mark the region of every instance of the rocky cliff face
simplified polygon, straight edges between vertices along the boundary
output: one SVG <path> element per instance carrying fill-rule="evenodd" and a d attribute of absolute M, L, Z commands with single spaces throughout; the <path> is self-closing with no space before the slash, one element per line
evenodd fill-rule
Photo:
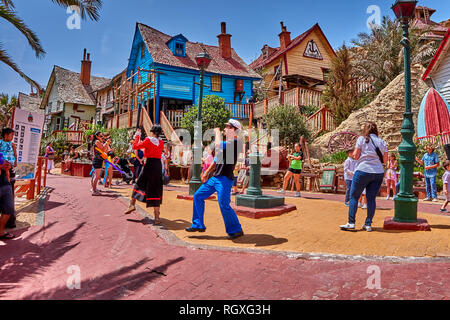
<path fill-rule="evenodd" d="M 396 150 L 401 141 L 401 134 L 400 132 L 403 119 L 404 107 L 404 75 L 402 74 L 395 79 L 384 89 L 380 93 L 374 101 L 365 107 L 351 114 L 349 118 L 340 125 L 335 131 L 322 136 L 318 138 L 311 144 L 310 148 L 311 156 L 319 159 L 328 153 L 328 144 L 330 140 L 336 133 L 343 132 L 352 132 L 360 134 L 365 121 L 374 121 L 378 126 L 380 137 L 388 143 L 388 149 L 392 151 Z M 420 65 L 414 65 L 411 71 L 412 97 L 412 110 L 414 114 L 414 123 L 417 128 L 417 119 L 420 106 L 422 100 L 429 87 L 421 78 L 425 71 L 424 67 Z"/>

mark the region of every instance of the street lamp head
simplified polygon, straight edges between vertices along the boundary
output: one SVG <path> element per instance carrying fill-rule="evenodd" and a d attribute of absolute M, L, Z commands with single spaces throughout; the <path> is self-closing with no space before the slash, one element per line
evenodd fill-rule
<path fill-rule="evenodd" d="M 415 9 L 418 1 L 416 0 L 397 0 L 395 4 L 392 6 L 392 10 L 393 10 L 397 18 L 402 21 L 408 21 L 414 18 L 415 13 Z"/>
<path fill-rule="evenodd" d="M 204 50 L 196 56 L 196 60 L 197 66 L 201 69 L 207 69 L 212 59 L 208 53 Z"/>

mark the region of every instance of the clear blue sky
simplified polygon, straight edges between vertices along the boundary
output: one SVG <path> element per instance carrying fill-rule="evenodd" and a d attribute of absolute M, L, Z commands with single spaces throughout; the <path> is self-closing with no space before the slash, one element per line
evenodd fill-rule
<path fill-rule="evenodd" d="M 262 47 L 266 43 L 275 47 L 279 45 L 280 20 L 284 22 L 294 38 L 318 22 L 334 48 L 341 46 L 344 41 L 348 42 L 356 37 L 357 33 L 367 31 L 366 22 L 370 15 L 366 11 L 369 6 L 376 5 L 380 7 L 382 15 L 394 16 L 390 8 L 396 0 L 314 0 L 229 0 L 225 1 L 209 0 L 129 0 L 125 1 L 113 0 L 104 0 L 100 22 L 82 21 L 80 30 L 69 30 L 65 24 L 69 16 L 64 8 L 59 7 L 49 0 L 14 0 L 19 15 L 38 35 L 47 53 L 43 59 L 37 59 L 23 36 L 4 20 L 0 20 L 0 40 L 23 71 L 45 87 L 54 64 L 79 72 L 83 48 L 87 48 L 93 58 L 92 73 L 97 76 L 112 77 L 126 67 L 130 52 L 136 22 L 142 22 L 170 35 L 183 34 L 188 40 L 201 42 L 212 45 L 217 45 L 217 36 L 220 32 L 220 21 L 227 21 L 227 32 L 232 34 L 232 46 L 243 59 L 248 63 L 258 56 Z M 0 91 L 9 94 L 16 94 L 20 91 L 29 93 L 30 89 L 29 85 L 5 65 L 0 62 Z M 438 9 L 432 20 L 439 22 L 450 18 L 450 0 L 420 0 L 418 4 Z"/>

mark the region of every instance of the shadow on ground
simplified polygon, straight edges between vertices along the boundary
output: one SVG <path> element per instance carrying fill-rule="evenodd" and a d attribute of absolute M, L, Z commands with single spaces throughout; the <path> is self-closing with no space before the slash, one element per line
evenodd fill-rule
<path fill-rule="evenodd" d="M 52 227 L 56 224 L 56 222 L 46 225 L 35 232 L 23 238 L 19 238 L 27 230 L 23 230 L 14 233 L 18 238 L 7 243 L 8 249 L 3 251 L 0 260 L 2 267 L 0 270 L 0 279 L 2 279 L 2 284 L 0 284 L 0 297 L 6 294 L 9 289 L 15 288 L 17 284 L 28 277 L 38 274 L 44 273 L 45 269 L 78 245 L 79 243 L 70 244 L 77 232 L 86 224 L 82 223 L 72 230 L 54 239 L 50 242 L 39 244 L 32 243 L 31 240 Z"/>
<path fill-rule="evenodd" d="M 148 284 L 148 283 L 165 276 L 169 267 L 174 264 L 183 261 L 185 257 L 180 257 L 170 260 L 166 263 L 155 267 L 149 265 L 145 266 L 152 259 L 144 258 L 130 265 L 121 268 L 114 271 L 85 281 L 81 280 L 80 289 L 76 290 L 72 290 L 65 286 L 60 286 L 56 288 L 42 292 L 38 291 L 21 298 L 25 300 L 37 300 L 46 299 L 44 300 L 66 299 L 111 300 L 126 297 Z M 138 268 L 143 268 L 142 271 L 136 272 Z"/>
<path fill-rule="evenodd" d="M 284 238 L 277 238 L 271 235 L 263 234 L 245 234 L 244 236 L 233 240 L 232 241 L 237 244 L 253 244 L 257 247 L 260 247 L 278 245 L 288 242 L 288 239 Z M 189 236 L 188 238 L 192 239 L 205 240 L 227 240 L 229 239 L 225 236 Z"/>

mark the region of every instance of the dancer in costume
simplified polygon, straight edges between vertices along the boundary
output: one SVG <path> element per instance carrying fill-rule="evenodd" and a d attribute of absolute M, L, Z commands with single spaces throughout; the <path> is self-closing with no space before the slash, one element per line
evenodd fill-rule
<path fill-rule="evenodd" d="M 130 204 L 125 214 L 129 214 L 136 210 L 135 207 L 136 200 L 146 203 L 146 207 L 154 207 L 155 226 L 161 224 L 160 218 L 160 205 L 162 204 L 163 188 L 162 166 L 161 157 L 163 152 L 164 144 L 163 140 L 159 137 L 162 132 L 161 125 L 154 125 L 150 131 L 152 137 L 148 137 L 141 141 L 141 131 L 139 128 L 136 133 L 133 148 L 135 150 L 143 149 L 146 160 L 143 170 L 134 186 Z"/>

